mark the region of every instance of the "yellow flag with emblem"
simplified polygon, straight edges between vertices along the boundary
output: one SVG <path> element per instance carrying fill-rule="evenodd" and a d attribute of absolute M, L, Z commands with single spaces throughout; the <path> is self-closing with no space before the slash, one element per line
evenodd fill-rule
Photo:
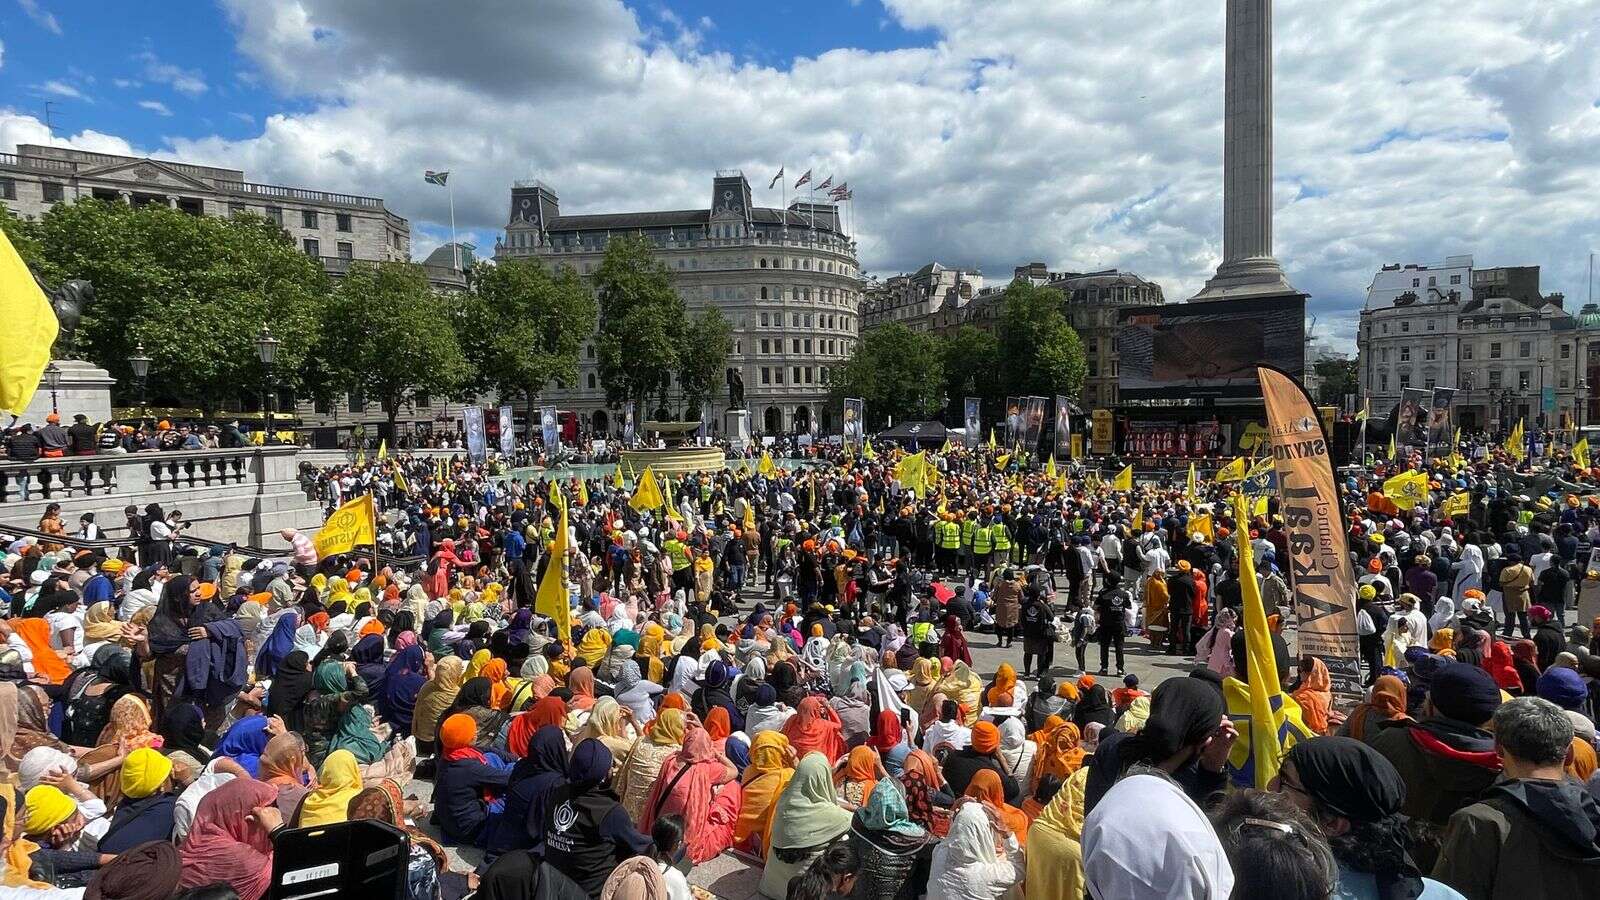
<path fill-rule="evenodd" d="M 376 458 L 381 461 L 388 459 L 388 454 L 386 438 L 380 439 L 380 445 L 378 449 Z"/>
<path fill-rule="evenodd" d="M 1188 501 L 1194 502 L 1197 496 L 1197 472 L 1195 463 L 1191 462 L 1188 472 L 1186 487 L 1186 497 Z"/>
<path fill-rule="evenodd" d="M 878 456 L 871 444 L 869 437 L 864 443 L 861 455 L 865 460 L 875 460 Z"/>
<path fill-rule="evenodd" d="M 351 551 L 358 546 L 376 544 L 375 521 L 375 506 L 372 494 L 365 494 L 342 505 L 331 514 L 318 532 L 313 542 L 320 559 Z"/>
<path fill-rule="evenodd" d="M 1133 466 L 1129 464 L 1115 476 L 1112 486 L 1114 490 L 1125 491 L 1133 489 Z"/>
<path fill-rule="evenodd" d="M 929 478 L 927 457 L 924 451 L 906 456 L 898 463 L 894 471 L 894 477 L 901 486 L 911 490 L 919 499 L 927 496 Z"/>
<path fill-rule="evenodd" d="M 763 450 L 758 462 L 757 468 L 757 472 L 764 476 L 773 476 L 776 472 L 776 467 L 769 451 Z"/>
<path fill-rule="evenodd" d="M 409 486 L 401 470 L 398 467 L 393 470 L 393 480 L 395 488 L 403 493 L 409 492 Z"/>
<path fill-rule="evenodd" d="M 579 478 L 577 484 L 577 499 L 579 504 L 586 507 L 589 505 L 589 493 L 585 479 Z"/>
<path fill-rule="evenodd" d="M 997 444 L 994 429 L 991 427 L 988 437 L 987 445 L 989 450 L 993 451 L 997 449 Z"/>
<path fill-rule="evenodd" d="M 748 530 L 756 528 L 756 521 L 754 505 L 746 500 L 742 519 L 743 527 Z"/>
<path fill-rule="evenodd" d="M 555 529 L 549 558 L 535 596 L 535 612 L 554 620 L 560 641 L 571 642 L 570 612 L 570 598 L 565 576 L 569 525 L 567 505 L 559 500 L 561 495 L 552 482 L 553 498 L 556 502 Z M 651 475 L 647 468 L 646 476 Z"/>
<path fill-rule="evenodd" d="M 1131 520 L 1131 528 L 1134 532 L 1138 532 L 1142 530 L 1143 522 L 1143 509 L 1142 506 L 1136 509 Z"/>
<path fill-rule="evenodd" d="M 1009 452 L 1008 454 L 1000 455 L 995 458 L 995 462 L 997 470 L 1003 470 L 1007 467 L 1012 456 Z"/>
<path fill-rule="evenodd" d="M 1450 517 L 1464 516 L 1469 513 L 1471 505 L 1471 498 L 1468 492 L 1459 492 L 1446 499 L 1442 506 L 1443 514 Z"/>
<path fill-rule="evenodd" d="M 1387 479 L 1383 485 L 1383 494 L 1400 509 L 1408 510 L 1426 502 L 1428 493 L 1428 476 L 1421 472 L 1405 472 Z"/>
<path fill-rule="evenodd" d="M 1213 518 L 1209 513 L 1189 518 L 1188 526 L 1189 534 L 1203 534 L 1210 540 L 1214 541 L 1216 537 Z"/>
<path fill-rule="evenodd" d="M 0 355 L 0 409 L 19 414 L 26 410 L 38 388 L 42 376 L 51 358 L 51 349 L 59 330 L 57 318 L 49 301 L 4 232 L 0 232 L 0 321 L 6 321 L 6 352 Z"/>
<path fill-rule="evenodd" d="M 949 438 L 947 438 L 941 447 L 939 452 L 942 455 L 951 453 L 952 448 L 952 444 Z"/>
<path fill-rule="evenodd" d="M 1244 479 L 1247 470 L 1245 457 L 1236 457 L 1221 469 L 1217 473 L 1214 480 L 1219 483 L 1236 482 Z"/>
<path fill-rule="evenodd" d="M 1514 459 L 1520 462 L 1526 457 L 1526 453 L 1524 437 L 1524 421 L 1520 419 L 1506 440 L 1504 448 Z"/>
<path fill-rule="evenodd" d="M 1578 466 L 1585 469 L 1590 468 L 1590 457 L 1589 444 L 1586 437 L 1581 439 L 1573 446 L 1572 453 L 1573 459 Z"/>
<path fill-rule="evenodd" d="M 1254 551 L 1249 542 L 1249 529 L 1241 527 L 1236 532 L 1243 614 L 1247 653 L 1247 728 L 1239 728 L 1241 734 L 1230 754 L 1230 762 L 1238 772 L 1249 775 L 1257 789 L 1264 789 L 1277 773 L 1283 751 L 1296 740 L 1288 712 L 1289 700 L 1284 696 L 1279 678 L 1267 615 L 1255 576 L 1253 561 Z M 1244 494 L 1236 494 L 1234 500 L 1236 521 L 1246 520 Z M 1234 716 L 1235 700 L 1229 696 L 1228 708 L 1237 728 L 1241 717 Z"/>
<path fill-rule="evenodd" d="M 652 468 L 646 467 L 638 480 L 633 494 L 630 499 L 629 504 L 633 509 L 640 511 L 654 510 L 664 505 L 665 500 L 658 484 Z"/>
<path fill-rule="evenodd" d="M 671 478 L 667 476 L 663 476 L 661 480 L 661 489 L 664 496 L 664 504 L 666 508 L 666 514 L 668 519 L 677 520 L 681 520 L 681 516 L 676 509 L 672 496 Z"/>

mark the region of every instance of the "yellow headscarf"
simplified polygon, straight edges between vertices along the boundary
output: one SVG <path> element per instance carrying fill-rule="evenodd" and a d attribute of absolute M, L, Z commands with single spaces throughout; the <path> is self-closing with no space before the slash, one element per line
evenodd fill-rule
<path fill-rule="evenodd" d="M 487 648 L 479 650 L 471 657 L 463 678 L 463 682 L 479 676 L 482 670 L 492 659 L 491 651 Z"/>
<path fill-rule="evenodd" d="M 96 643 L 116 640 L 122 636 L 122 624 L 118 622 L 111 604 L 102 600 L 90 606 L 85 614 L 85 638 L 87 642 Z"/>
<path fill-rule="evenodd" d="M 592 667 L 598 664 L 609 650 L 612 641 L 610 633 L 606 629 L 597 627 L 589 629 L 584 635 L 577 649 L 577 655 L 583 659 L 587 665 Z"/>
<path fill-rule="evenodd" d="M 328 604 L 340 599 L 344 599 L 348 604 L 351 593 L 349 582 L 343 578 L 336 578 L 331 583 L 330 592 L 328 598 Z"/>
<path fill-rule="evenodd" d="M 310 581 L 311 587 L 316 590 L 319 595 L 327 588 L 328 580 L 325 574 L 319 572 L 313 575 Z"/>
<path fill-rule="evenodd" d="M 790 745 L 788 739 L 781 731 L 770 730 L 758 733 L 750 746 L 749 763 L 742 777 L 743 787 L 743 803 L 735 829 L 735 843 L 740 843 L 753 836 L 766 836 L 777 799 L 794 775 L 794 770 L 788 760 Z"/>
<path fill-rule="evenodd" d="M 637 655 L 649 657 L 659 657 L 662 653 L 663 642 L 665 637 L 665 628 L 658 623 L 651 622 L 644 626 L 637 650 Z"/>
<path fill-rule="evenodd" d="M 370 588 L 365 586 L 355 589 L 352 593 L 352 600 L 349 602 L 350 612 L 354 613 L 356 608 L 363 604 L 372 602 L 372 593 Z"/>
<path fill-rule="evenodd" d="M 651 743 L 662 746 L 682 746 L 685 734 L 685 722 L 683 711 L 675 708 L 662 709 L 650 726 L 648 738 Z"/>
<path fill-rule="evenodd" d="M 364 788 L 356 759 L 350 751 L 341 749 L 328 754 L 318 774 L 319 786 L 304 797 L 298 827 L 347 822 L 349 801 Z"/>
<path fill-rule="evenodd" d="M 721 650 L 723 646 L 722 642 L 715 636 L 715 626 L 711 623 L 706 623 L 701 626 L 699 634 L 702 652 Z"/>

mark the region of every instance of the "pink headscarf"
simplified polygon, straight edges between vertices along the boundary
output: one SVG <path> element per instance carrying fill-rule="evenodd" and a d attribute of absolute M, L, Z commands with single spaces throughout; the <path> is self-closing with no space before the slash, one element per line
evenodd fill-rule
<path fill-rule="evenodd" d="M 249 818 L 255 809 L 275 805 L 279 789 L 264 782 L 246 778 L 237 778 L 208 793 L 199 804 L 194 821 L 180 850 L 182 870 L 179 887 L 187 889 L 225 881 L 245 900 L 259 900 L 266 892 L 271 882 L 273 851 L 271 840 L 262 828 Z"/>

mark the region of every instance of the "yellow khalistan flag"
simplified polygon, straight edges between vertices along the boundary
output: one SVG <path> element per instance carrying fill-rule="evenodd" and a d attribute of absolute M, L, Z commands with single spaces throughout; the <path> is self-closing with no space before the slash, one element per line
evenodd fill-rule
<path fill-rule="evenodd" d="M 365 467 L 367 463 L 366 454 L 364 448 L 358 450 L 354 464 L 358 467 Z"/>
<path fill-rule="evenodd" d="M 1219 483 L 1234 482 L 1243 480 L 1246 474 L 1246 461 L 1244 457 L 1236 457 L 1228 464 L 1219 470 L 1214 480 Z"/>
<path fill-rule="evenodd" d="M 1133 466 L 1129 464 L 1115 476 L 1112 486 L 1113 490 L 1124 491 L 1133 490 Z"/>
<path fill-rule="evenodd" d="M 625 486 L 625 482 L 620 462 L 615 468 L 612 482 L 614 487 L 620 490 Z"/>
<path fill-rule="evenodd" d="M 577 482 L 577 499 L 579 504 L 586 507 L 589 505 L 589 492 L 587 488 L 586 480 L 580 477 Z"/>
<path fill-rule="evenodd" d="M 1396 456 L 1396 447 L 1395 436 L 1392 434 L 1388 445 L 1387 458 L 1391 461 L 1395 460 Z"/>
<path fill-rule="evenodd" d="M 647 467 L 639 478 L 630 501 L 630 506 L 636 510 L 643 511 L 656 509 L 664 505 L 665 500 L 654 475 L 652 468 Z"/>
<path fill-rule="evenodd" d="M 918 452 L 902 459 L 895 468 L 894 477 L 904 487 L 911 490 L 918 498 L 926 497 L 930 480 L 929 466 L 925 452 Z"/>
<path fill-rule="evenodd" d="M 1400 509 L 1409 510 L 1426 501 L 1429 487 L 1427 474 L 1420 472 L 1407 472 L 1388 478 L 1383 485 L 1383 494 Z"/>
<path fill-rule="evenodd" d="M 1590 457 L 1589 444 L 1586 437 L 1579 440 L 1572 448 L 1572 455 L 1575 462 L 1578 466 L 1585 469 L 1590 468 Z"/>
<path fill-rule="evenodd" d="M 536 593 L 535 612 L 551 618 L 555 623 L 559 639 L 566 643 L 571 641 L 570 610 L 570 598 L 565 577 L 566 553 L 569 548 L 568 535 L 569 522 L 567 504 L 561 499 L 561 495 L 552 482 L 552 500 L 557 508 L 555 529 L 549 558 Z M 645 474 L 654 488 L 654 481 L 648 468 Z"/>
<path fill-rule="evenodd" d="M 1044 475 L 1049 478 L 1055 479 L 1057 475 L 1057 469 L 1054 458 L 1052 454 L 1047 460 L 1046 466 L 1044 470 Z"/>
<path fill-rule="evenodd" d="M 664 501 L 666 508 L 666 514 L 668 519 L 682 520 L 675 507 L 672 497 L 670 477 L 663 476 L 661 484 L 661 488 L 664 495 Z"/>
<path fill-rule="evenodd" d="M 350 551 L 360 545 L 375 545 L 375 508 L 372 494 L 365 494 L 342 505 L 330 515 L 314 539 L 314 545 L 321 559 Z"/>
<path fill-rule="evenodd" d="M 762 475 L 767 476 L 773 476 L 776 472 L 776 467 L 769 451 L 764 450 L 759 459 L 757 467 L 757 472 Z"/>
<path fill-rule="evenodd" d="M 865 440 L 861 454 L 862 457 L 867 460 L 876 460 L 877 454 L 870 442 L 870 438 Z"/>
<path fill-rule="evenodd" d="M 1526 452 L 1524 438 L 1524 420 L 1520 419 L 1508 437 L 1504 446 L 1508 453 L 1519 462 L 1525 458 Z"/>
<path fill-rule="evenodd" d="M 20 414 L 26 409 L 37 390 L 58 332 L 58 323 L 50 303 L 4 232 L 0 232 L 0 320 L 6 324 L 6 351 L 0 355 L 0 409 Z"/>
<path fill-rule="evenodd" d="M 405 479 L 403 474 L 397 466 L 393 472 L 393 479 L 395 488 L 403 493 L 409 492 L 409 486 Z"/>
<path fill-rule="evenodd" d="M 388 453 L 386 439 L 380 439 L 380 445 L 377 452 L 376 459 L 381 461 L 388 459 Z"/>
<path fill-rule="evenodd" d="M 1284 708 L 1285 698 L 1279 680 L 1268 621 L 1255 575 L 1248 528 L 1240 527 L 1235 533 L 1238 544 L 1239 582 L 1242 589 L 1243 626 L 1246 637 L 1249 711 L 1248 733 L 1244 729 L 1229 758 L 1237 769 L 1251 768 L 1254 785 L 1263 790 L 1277 773 L 1284 746 L 1281 738 L 1288 725 L 1288 716 Z M 1242 523 L 1248 520 L 1243 494 L 1236 494 L 1234 498 L 1235 520 Z M 1271 723 L 1271 727 L 1260 727 L 1265 723 Z"/>
<path fill-rule="evenodd" d="M 1443 514 L 1450 517 L 1463 516 L 1469 514 L 1471 503 L 1470 493 L 1464 492 L 1459 492 L 1446 499 L 1442 506 Z"/>
<path fill-rule="evenodd" d="M 1196 533 L 1205 535 L 1208 540 L 1215 541 L 1214 519 L 1209 513 L 1191 517 L 1188 521 L 1188 530 L 1191 535 Z"/>
<path fill-rule="evenodd" d="M 1142 531 L 1143 521 L 1143 509 L 1141 505 L 1135 511 L 1131 520 L 1130 527 L 1137 537 L 1138 532 Z"/>
<path fill-rule="evenodd" d="M 1186 497 L 1188 501 L 1193 502 L 1197 496 L 1197 479 L 1196 464 L 1192 461 L 1188 471 L 1186 487 Z"/>

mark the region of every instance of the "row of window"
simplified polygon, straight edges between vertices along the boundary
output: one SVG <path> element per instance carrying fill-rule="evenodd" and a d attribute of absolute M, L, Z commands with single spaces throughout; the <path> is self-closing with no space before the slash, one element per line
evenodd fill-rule
<path fill-rule="evenodd" d="M 797 366 L 787 369 L 791 376 L 789 383 L 795 385 L 828 384 L 830 368 L 826 367 L 806 367 Z M 786 368 L 782 366 L 760 368 L 760 384 L 765 385 L 784 385 Z"/>
<path fill-rule="evenodd" d="M 316 259 L 321 257 L 320 240 L 308 238 L 302 240 L 302 250 L 308 256 Z M 338 258 L 345 260 L 353 260 L 353 244 L 349 242 L 338 242 L 336 246 Z"/>
<path fill-rule="evenodd" d="M 1463 390 L 1471 390 L 1475 387 L 1483 387 L 1490 391 L 1499 390 L 1506 386 L 1504 373 L 1499 369 L 1488 369 L 1485 378 L 1480 379 L 1479 374 L 1473 371 L 1466 371 L 1461 374 L 1459 385 Z M 1515 389 L 1519 391 L 1527 391 L 1535 387 L 1533 370 L 1521 369 L 1516 372 Z M 1555 386 L 1563 390 L 1570 389 L 1571 383 L 1570 373 L 1562 372 L 1558 374 Z M 1400 372 L 1397 377 L 1398 387 L 1402 389 L 1413 386 L 1410 372 Z M 1379 374 L 1379 393 L 1386 393 L 1389 389 L 1389 377 L 1387 372 Z M 1423 387 L 1430 390 L 1436 386 L 1436 377 L 1425 377 Z"/>
<path fill-rule="evenodd" d="M 1530 329 L 1534 327 L 1534 316 L 1519 316 L 1514 319 L 1510 317 L 1481 319 L 1461 318 L 1458 323 L 1461 330 L 1471 330 L 1479 324 L 1492 328 L 1501 328 Z M 1399 333 L 1411 333 L 1411 319 L 1402 319 L 1399 323 Z M 1432 332 L 1436 330 L 1436 319 L 1425 319 L 1426 331 Z M 1390 334 L 1389 322 L 1379 322 L 1380 334 Z M 1369 325 L 1369 337 L 1371 333 Z"/>
<path fill-rule="evenodd" d="M 830 339 L 821 339 L 815 342 L 822 355 L 847 355 L 850 346 L 847 341 Z M 760 339 L 760 354 L 780 354 L 784 352 L 784 339 Z M 813 339 L 809 339 L 790 338 L 791 354 L 813 354 Z"/>
<path fill-rule="evenodd" d="M 1517 358 L 1531 358 L 1533 354 L 1533 341 L 1520 341 L 1517 345 Z M 1500 342 L 1491 342 L 1488 346 L 1488 359 L 1499 359 L 1504 357 L 1504 345 Z M 1460 349 L 1460 360 L 1473 360 L 1475 351 L 1472 344 L 1461 344 Z M 1399 362 L 1410 362 L 1413 357 L 1413 348 L 1409 346 L 1398 347 Z M 1563 343 L 1558 346 L 1559 359 L 1566 360 L 1571 358 L 1572 344 Z M 1437 357 L 1437 349 L 1431 346 L 1423 348 L 1423 361 L 1434 361 Z M 1390 362 L 1390 347 L 1379 348 L 1379 362 L 1384 363 Z"/>
<path fill-rule="evenodd" d="M 58 182 L 41 181 L 43 202 L 53 203 L 64 200 L 64 185 Z M 319 210 L 301 210 L 301 228 L 319 229 L 321 220 Z M 353 216 L 349 213 L 334 213 L 335 230 L 344 233 L 353 233 Z M 17 200 L 15 178 L 0 178 L 0 199 Z M 285 209 L 277 206 L 266 206 L 263 211 L 267 218 L 282 226 L 285 220 Z M 121 199 L 120 192 L 108 189 L 94 189 L 93 196 L 103 199 Z M 247 212 L 247 204 L 234 201 L 228 203 L 229 215 L 238 215 Z M 140 194 L 140 198 L 147 202 L 165 201 L 165 196 Z M 192 198 L 179 198 L 179 204 L 199 204 L 203 202 Z"/>
<path fill-rule="evenodd" d="M 1462 276 L 1458 274 L 1450 276 L 1450 285 L 1458 285 L 1462 283 Z M 1437 286 L 1437 276 L 1429 276 L 1427 280 L 1428 286 L 1432 287 Z M 1413 277 L 1411 286 L 1414 288 L 1421 287 L 1421 277 Z"/>
<path fill-rule="evenodd" d="M 790 316 L 790 328 L 804 328 L 820 327 L 824 329 L 850 331 L 853 327 L 853 317 L 847 315 L 802 313 L 792 312 Z M 759 325 L 764 328 L 771 327 L 784 328 L 784 316 L 782 312 L 763 312 L 759 313 Z"/>

